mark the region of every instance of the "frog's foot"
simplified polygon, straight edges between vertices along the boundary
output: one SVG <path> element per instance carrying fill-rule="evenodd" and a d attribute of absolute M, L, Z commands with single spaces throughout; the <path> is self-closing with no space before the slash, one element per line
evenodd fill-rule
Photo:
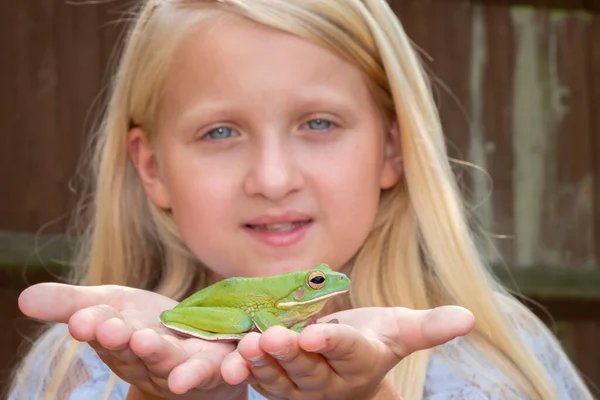
<path fill-rule="evenodd" d="M 170 323 L 169 326 L 165 326 L 168 330 L 176 336 L 183 338 L 197 338 L 205 340 L 214 341 L 238 341 L 242 339 L 245 333 L 216 333 L 198 329 L 195 328 L 193 329 L 186 325 L 177 323 Z"/>

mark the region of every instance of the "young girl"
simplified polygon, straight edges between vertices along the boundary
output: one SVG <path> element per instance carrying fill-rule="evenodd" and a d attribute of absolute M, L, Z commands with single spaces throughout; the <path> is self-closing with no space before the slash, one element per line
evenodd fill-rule
<path fill-rule="evenodd" d="M 591 399 L 590 393 L 551 333 L 524 307 L 505 292 L 484 267 L 468 226 L 446 153 L 443 134 L 427 80 L 411 44 L 385 0 L 168 0 L 144 2 L 127 39 L 92 158 L 92 193 L 84 195 L 82 245 L 72 285 L 42 284 L 26 289 L 19 301 L 24 314 L 55 323 L 39 338 L 16 373 L 9 399 L 131 399 L 135 398 L 208 399 L 275 398 L 298 399 Z M 234 276 L 264 276 L 313 267 L 320 262 L 349 274 L 353 285 L 348 297 L 330 301 L 320 320 L 299 334 L 279 327 L 248 335 L 237 344 L 177 339 L 159 326 L 158 313 L 216 280 Z"/>

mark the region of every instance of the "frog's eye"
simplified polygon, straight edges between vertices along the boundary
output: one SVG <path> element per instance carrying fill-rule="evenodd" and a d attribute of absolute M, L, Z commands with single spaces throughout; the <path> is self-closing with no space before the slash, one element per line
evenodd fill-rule
<path fill-rule="evenodd" d="M 325 277 L 323 272 L 319 271 L 316 271 L 311 273 L 308 277 L 308 285 L 313 289 L 319 289 L 323 287 L 325 283 Z"/>

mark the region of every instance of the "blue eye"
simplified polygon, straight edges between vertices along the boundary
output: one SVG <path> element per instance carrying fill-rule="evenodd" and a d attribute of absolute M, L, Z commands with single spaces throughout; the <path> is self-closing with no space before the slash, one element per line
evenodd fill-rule
<path fill-rule="evenodd" d="M 326 130 L 332 127 L 333 123 L 327 120 L 323 119 L 314 119 L 310 121 L 307 124 L 310 129 L 317 130 Z"/>
<path fill-rule="evenodd" d="M 228 127 L 218 127 L 207 132 L 205 136 L 212 140 L 221 140 L 226 139 L 234 135 L 235 131 L 232 129 Z"/>

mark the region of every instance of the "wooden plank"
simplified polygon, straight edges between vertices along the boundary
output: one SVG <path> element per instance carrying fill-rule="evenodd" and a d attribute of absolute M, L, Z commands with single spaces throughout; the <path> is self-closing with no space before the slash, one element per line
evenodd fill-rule
<path fill-rule="evenodd" d="M 0 209 L 0 229 L 36 231 L 42 228 L 47 233 L 58 233 L 64 231 L 76 197 L 69 187 L 76 175 L 76 166 L 80 156 L 83 142 L 96 120 L 99 103 L 94 101 L 102 94 L 108 55 L 112 50 L 118 37 L 114 32 L 122 30 L 123 26 L 115 24 L 115 20 L 126 18 L 113 10 L 124 11 L 132 2 L 120 0 L 100 4 L 64 2 L 3 2 L 2 7 L 2 27 L 9 27 L 0 42 L 6 61 L 0 65 L 2 95 L 0 111 L 0 180 L 12 189 L 3 198 L 3 205 Z M 111 21 L 105 16 L 109 9 Z"/>
<path fill-rule="evenodd" d="M 48 158 L 46 147 L 51 146 L 55 128 L 54 119 L 56 107 L 55 94 L 56 89 L 55 56 L 51 43 L 54 29 L 54 2 L 33 3 L 20 1 L 15 3 L 16 11 L 11 29 L 7 31 L 8 40 L 14 41 L 13 57 L 4 57 L 7 67 L 1 67 L 0 74 L 6 75 L 14 81 L 13 97 L 7 100 L 12 103 L 8 108 L 13 114 L 0 119 L 0 161 L 0 181 L 11 189 L 3 198 L 3 205 L 0 209 L 0 225 L 7 229 L 20 229 L 33 230 L 39 227 L 38 221 L 47 221 L 55 217 L 56 202 L 53 196 L 56 190 L 54 183 L 38 170 L 35 164 Z"/>
<path fill-rule="evenodd" d="M 98 31 L 100 40 L 98 49 L 100 58 L 105 69 L 103 73 L 103 78 L 106 83 L 110 76 L 111 70 L 115 65 L 120 50 L 123 44 L 122 39 L 131 21 L 130 13 L 131 9 L 140 6 L 128 0 L 112 0 L 114 1 L 102 2 L 96 4 L 98 15 Z"/>
<path fill-rule="evenodd" d="M 472 20 L 473 26 L 481 26 L 478 30 L 481 37 L 477 40 L 475 30 L 473 40 L 478 42 L 478 46 L 471 46 L 473 59 L 480 58 L 483 65 L 479 91 L 473 87 L 471 103 L 481 103 L 480 111 L 481 115 L 472 114 L 473 131 L 479 127 L 480 132 L 471 135 L 472 141 L 469 161 L 473 162 L 485 170 L 472 172 L 473 186 L 479 202 L 483 202 L 479 207 L 476 214 L 480 219 L 482 227 L 486 230 L 493 248 L 489 246 L 485 247 L 488 262 L 499 263 L 500 259 L 510 264 L 514 262 L 514 235 L 515 230 L 513 201 L 514 197 L 512 169 L 514 165 L 513 154 L 513 140 L 510 134 L 512 127 L 513 104 L 512 91 L 513 67 L 515 59 L 514 33 L 511 25 L 508 7 L 483 7 L 478 4 Z"/>
<path fill-rule="evenodd" d="M 600 15 L 595 14 L 588 24 L 586 45 L 587 62 L 586 87 L 589 91 L 590 105 L 590 136 L 594 176 L 593 180 L 594 200 L 594 225 L 595 229 L 594 244 L 596 260 L 600 260 L 600 112 L 600 79 L 597 74 L 600 69 Z M 596 386 L 595 394 L 600 398 L 600 344 L 598 340 L 600 336 L 600 321 L 590 321 L 585 326 L 574 327 L 574 332 L 578 328 L 587 333 L 587 336 L 579 336 L 575 344 L 577 353 L 589 355 L 585 357 L 580 357 L 577 362 L 581 369 L 586 372 L 591 381 L 595 382 Z"/>
<path fill-rule="evenodd" d="M 472 70 L 470 63 L 471 59 L 471 41 L 473 36 L 471 24 L 471 2 L 464 0 L 453 3 L 438 1 L 431 2 L 429 28 L 431 35 L 427 50 L 432 59 L 429 63 L 433 80 L 432 84 L 441 121 L 447 139 L 448 151 L 451 157 L 459 159 L 466 159 L 470 139 L 469 122 L 470 93 L 472 84 L 470 78 Z M 457 165 L 458 173 L 466 172 L 465 168 Z"/>
<path fill-rule="evenodd" d="M 0 54 L 2 54 L 2 63 L 0 63 L 0 149 L 6 149 L 12 147 L 12 142 L 15 137 L 11 132 L 16 128 L 17 105 L 14 100 L 16 97 L 16 82 L 15 78 L 19 67 L 16 61 L 17 55 L 17 45 L 11 33 L 17 29 L 17 17 L 19 2 L 10 1 L 0 2 L 0 25 L 3 29 L 4 34 L 0 35 Z M 3 156 L 4 151 L 0 150 L 0 181 L 6 184 L 6 179 L 11 170 L 11 166 L 10 159 Z M 8 210 L 4 210 L 0 209 L 0 221 L 4 221 L 4 216 L 3 212 L 8 213 Z M 3 202 L 3 208 L 7 208 Z M 13 189 L 9 187 L 9 192 Z"/>
<path fill-rule="evenodd" d="M 417 47 L 423 50 L 427 53 L 430 51 L 431 37 L 432 30 L 430 28 L 430 8 L 433 0 L 389 0 L 390 6 L 398 18 L 401 22 L 404 29 L 409 37 Z M 420 54 L 427 60 L 427 54 Z"/>
<path fill-rule="evenodd" d="M 53 153 L 54 166 L 47 165 L 46 168 L 52 170 L 53 179 L 58 190 L 55 196 L 58 200 L 56 213 L 63 217 L 61 221 L 45 231 L 62 231 L 69 220 L 69 216 L 75 204 L 76 196 L 71 189 L 76 173 L 76 169 L 84 142 L 88 136 L 97 117 L 98 106 L 97 99 L 102 87 L 102 72 L 105 68 L 105 61 L 101 59 L 99 5 L 89 3 L 57 2 L 55 20 L 59 27 L 52 43 L 57 56 L 56 74 L 57 84 L 56 102 L 61 105 L 56 114 L 56 136 L 53 141 L 53 145 L 48 151 Z M 55 163 L 60 156 L 61 163 Z"/>
<path fill-rule="evenodd" d="M 590 22 L 586 41 L 587 47 L 586 51 L 588 55 L 587 64 L 587 86 L 589 91 L 590 107 L 592 111 L 590 114 L 591 138 L 591 151 L 594 153 L 592 158 L 594 175 L 594 227 L 595 231 L 594 240 L 594 244 L 596 259 L 600 261 L 600 112 L 597 111 L 600 109 L 600 77 L 597 75 L 600 70 L 600 16 L 594 16 Z"/>
<path fill-rule="evenodd" d="M 522 266 L 533 264 L 560 265 L 567 264 L 590 268 L 596 263 L 592 242 L 593 234 L 591 201 L 592 197 L 590 175 L 591 167 L 590 138 L 588 104 L 583 92 L 586 84 L 577 75 L 584 76 L 583 62 L 585 55 L 582 46 L 568 45 L 577 39 L 567 36 L 569 24 L 582 24 L 577 15 L 558 14 L 531 8 L 513 9 L 509 11 L 515 35 L 515 60 L 512 84 L 512 134 L 514 163 L 513 168 L 515 236 L 515 254 L 512 263 Z M 577 60 L 565 67 L 565 58 Z"/>
<path fill-rule="evenodd" d="M 547 220 L 552 222 L 546 231 L 546 241 L 551 248 L 562 249 L 561 262 L 580 268 L 593 268 L 598 265 L 594 247 L 594 182 L 592 138 L 594 134 L 590 123 L 593 116 L 593 109 L 589 92 L 588 57 L 588 35 L 591 19 L 589 15 L 574 12 L 566 14 L 553 12 L 548 14 L 548 61 L 555 65 L 549 69 L 549 85 L 557 88 L 549 94 L 548 119 L 555 118 L 560 121 L 556 126 L 556 149 L 553 154 L 555 167 L 548 177 L 554 181 L 552 186 L 548 188 Z"/>
<path fill-rule="evenodd" d="M 562 101 L 565 107 L 565 116 L 557 133 L 556 172 L 556 184 L 554 208 L 552 214 L 560 216 L 553 236 L 555 247 L 565 249 L 561 261 L 572 265 L 576 268 L 597 268 L 597 260 L 594 239 L 594 181 L 593 158 L 598 156 L 593 154 L 592 138 L 600 133 L 592 131 L 591 121 L 594 113 L 589 89 L 588 60 L 589 50 L 587 46 L 591 19 L 589 15 L 578 13 L 554 14 L 550 21 L 551 27 L 558 31 L 555 40 L 557 65 L 556 74 L 566 89 Z M 570 334 L 574 360 L 584 375 L 594 382 L 600 382 L 600 346 L 595 339 L 600 335 L 600 321 L 572 321 L 564 330 Z"/>

